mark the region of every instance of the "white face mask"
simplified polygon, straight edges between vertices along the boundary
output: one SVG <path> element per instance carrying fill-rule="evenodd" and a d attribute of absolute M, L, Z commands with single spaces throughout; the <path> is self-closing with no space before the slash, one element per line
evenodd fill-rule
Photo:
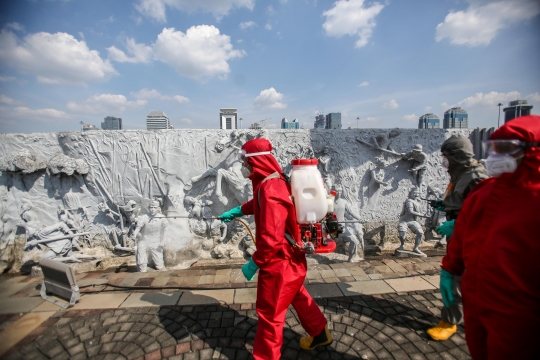
<path fill-rule="evenodd" d="M 241 168 L 241 172 L 244 178 L 248 178 L 251 174 L 251 172 L 247 167 L 243 166 Z"/>
<path fill-rule="evenodd" d="M 445 169 L 448 169 L 449 167 L 449 163 L 448 158 L 443 156 L 441 164 Z"/>
<path fill-rule="evenodd" d="M 517 163 L 516 159 L 512 156 L 505 154 L 490 154 L 486 160 L 486 169 L 489 176 L 495 177 L 499 177 L 503 173 L 513 173 L 517 168 Z"/>

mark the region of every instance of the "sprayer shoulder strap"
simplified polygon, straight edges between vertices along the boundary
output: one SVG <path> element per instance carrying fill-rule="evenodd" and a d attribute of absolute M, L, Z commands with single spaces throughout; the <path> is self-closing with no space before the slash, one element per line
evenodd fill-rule
<path fill-rule="evenodd" d="M 269 175 L 264 179 L 263 180 L 259 186 L 257 192 L 257 203 L 259 210 L 260 208 L 260 190 L 262 186 L 262 184 L 268 180 L 277 178 L 280 179 L 281 177 L 279 173 L 277 172 L 275 172 Z"/>
<path fill-rule="evenodd" d="M 257 195 L 257 203 L 259 210 L 260 208 L 260 189 L 263 183 L 267 181 L 268 180 L 276 178 L 281 179 L 281 177 L 279 173 L 278 172 L 274 172 L 265 178 L 261 183 L 258 188 Z M 284 235 L 287 241 L 295 248 L 299 248 L 299 246 L 294 239 L 286 230 Z"/>

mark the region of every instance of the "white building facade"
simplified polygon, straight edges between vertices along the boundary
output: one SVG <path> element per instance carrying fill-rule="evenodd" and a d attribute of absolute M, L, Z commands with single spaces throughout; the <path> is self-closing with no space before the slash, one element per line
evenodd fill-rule
<path fill-rule="evenodd" d="M 150 112 L 147 116 L 146 122 L 147 126 L 147 130 L 156 130 L 169 129 L 173 129 L 172 125 L 171 125 L 168 117 L 163 111 L 159 110 L 155 110 Z"/>
<path fill-rule="evenodd" d="M 238 129 L 238 118 L 237 109 L 235 108 L 223 108 L 221 109 L 220 110 L 220 129 Z"/>

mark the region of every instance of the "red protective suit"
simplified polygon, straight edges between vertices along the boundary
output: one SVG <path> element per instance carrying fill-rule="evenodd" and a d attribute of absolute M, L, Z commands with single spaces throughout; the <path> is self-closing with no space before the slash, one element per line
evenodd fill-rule
<path fill-rule="evenodd" d="M 456 221 L 453 235 L 442 263 L 442 268 L 455 275 L 463 274 L 462 287 L 466 340 L 473 359 L 540 359 L 540 151 L 540 147 L 527 148 L 523 161 L 514 173 L 504 173 L 498 178 L 489 178 L 478 184 L 467 197 Z M 528 116 L 511 120 L 493 133 L 490 139 L 515 139 L 528 142 L 540 142 L 540 116 Z"/>
<path fill-rule="evenodd" d="M 253 168 L 253 172 L 249 177 L 253 184 L 253 199 L 242 205 L 242 212 L 246 215 L 254 214 L 256 227 L 256 250 L 252 257 L 259 270 L 256 307 L 259 318 L 253 353 L 254 359 L 280 359 L 283 336 L 283 327 L 288 306 L 292 304 L 296 311 L 302 325 L 310 336 L 316 336 L 325 329 L 326 319 L 303 285 L 307 270 L 305 254 L 293 248 L 284 236 L 285 230 L 295 238 L 299 239 L 299 228 L 296 222 L 296 213 L 290 197 L 290 185 L 282 178 L 282 170 L 272 154 L 249 157 L 246 159 Z M 272 151 L 271 143 L 267 139 L 260 138 L 247 141 L 242 148 L 248 153 Z M 277 178 L 262 181 L 269 175 L 276 172 L 281 175 Z"/>

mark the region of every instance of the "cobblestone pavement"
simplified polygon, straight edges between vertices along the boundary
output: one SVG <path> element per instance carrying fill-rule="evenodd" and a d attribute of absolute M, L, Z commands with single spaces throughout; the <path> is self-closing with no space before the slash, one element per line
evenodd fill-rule
<path fill-rule="evenodd" d="M 4 359 L 184 359 L 250 359 L 257 322 L 257 317 L 253 304 L 232 304 L 230 305 L 139 307 L 111 310 L 76 310 L 58 311 L 6 353 Z M 424 330 L 438 322 L 442 304 L 440 294 L 435 289 L 405 293 L 392 293 L 380 295 L 364 295 L 316 300 L 327 318 L 334 337 L 333 345 L 313 351 L 299 350 L 298 339 L 305 334 L 293 309 L 288 311 L 282 353 L 282 359 L 469 359 L 463 328 L 459 327 L 458 332 L 447 341 L 435 342 L 428 339 Z M 3 321 L 12 321 L 19 315 L 4 315 Z"/>

